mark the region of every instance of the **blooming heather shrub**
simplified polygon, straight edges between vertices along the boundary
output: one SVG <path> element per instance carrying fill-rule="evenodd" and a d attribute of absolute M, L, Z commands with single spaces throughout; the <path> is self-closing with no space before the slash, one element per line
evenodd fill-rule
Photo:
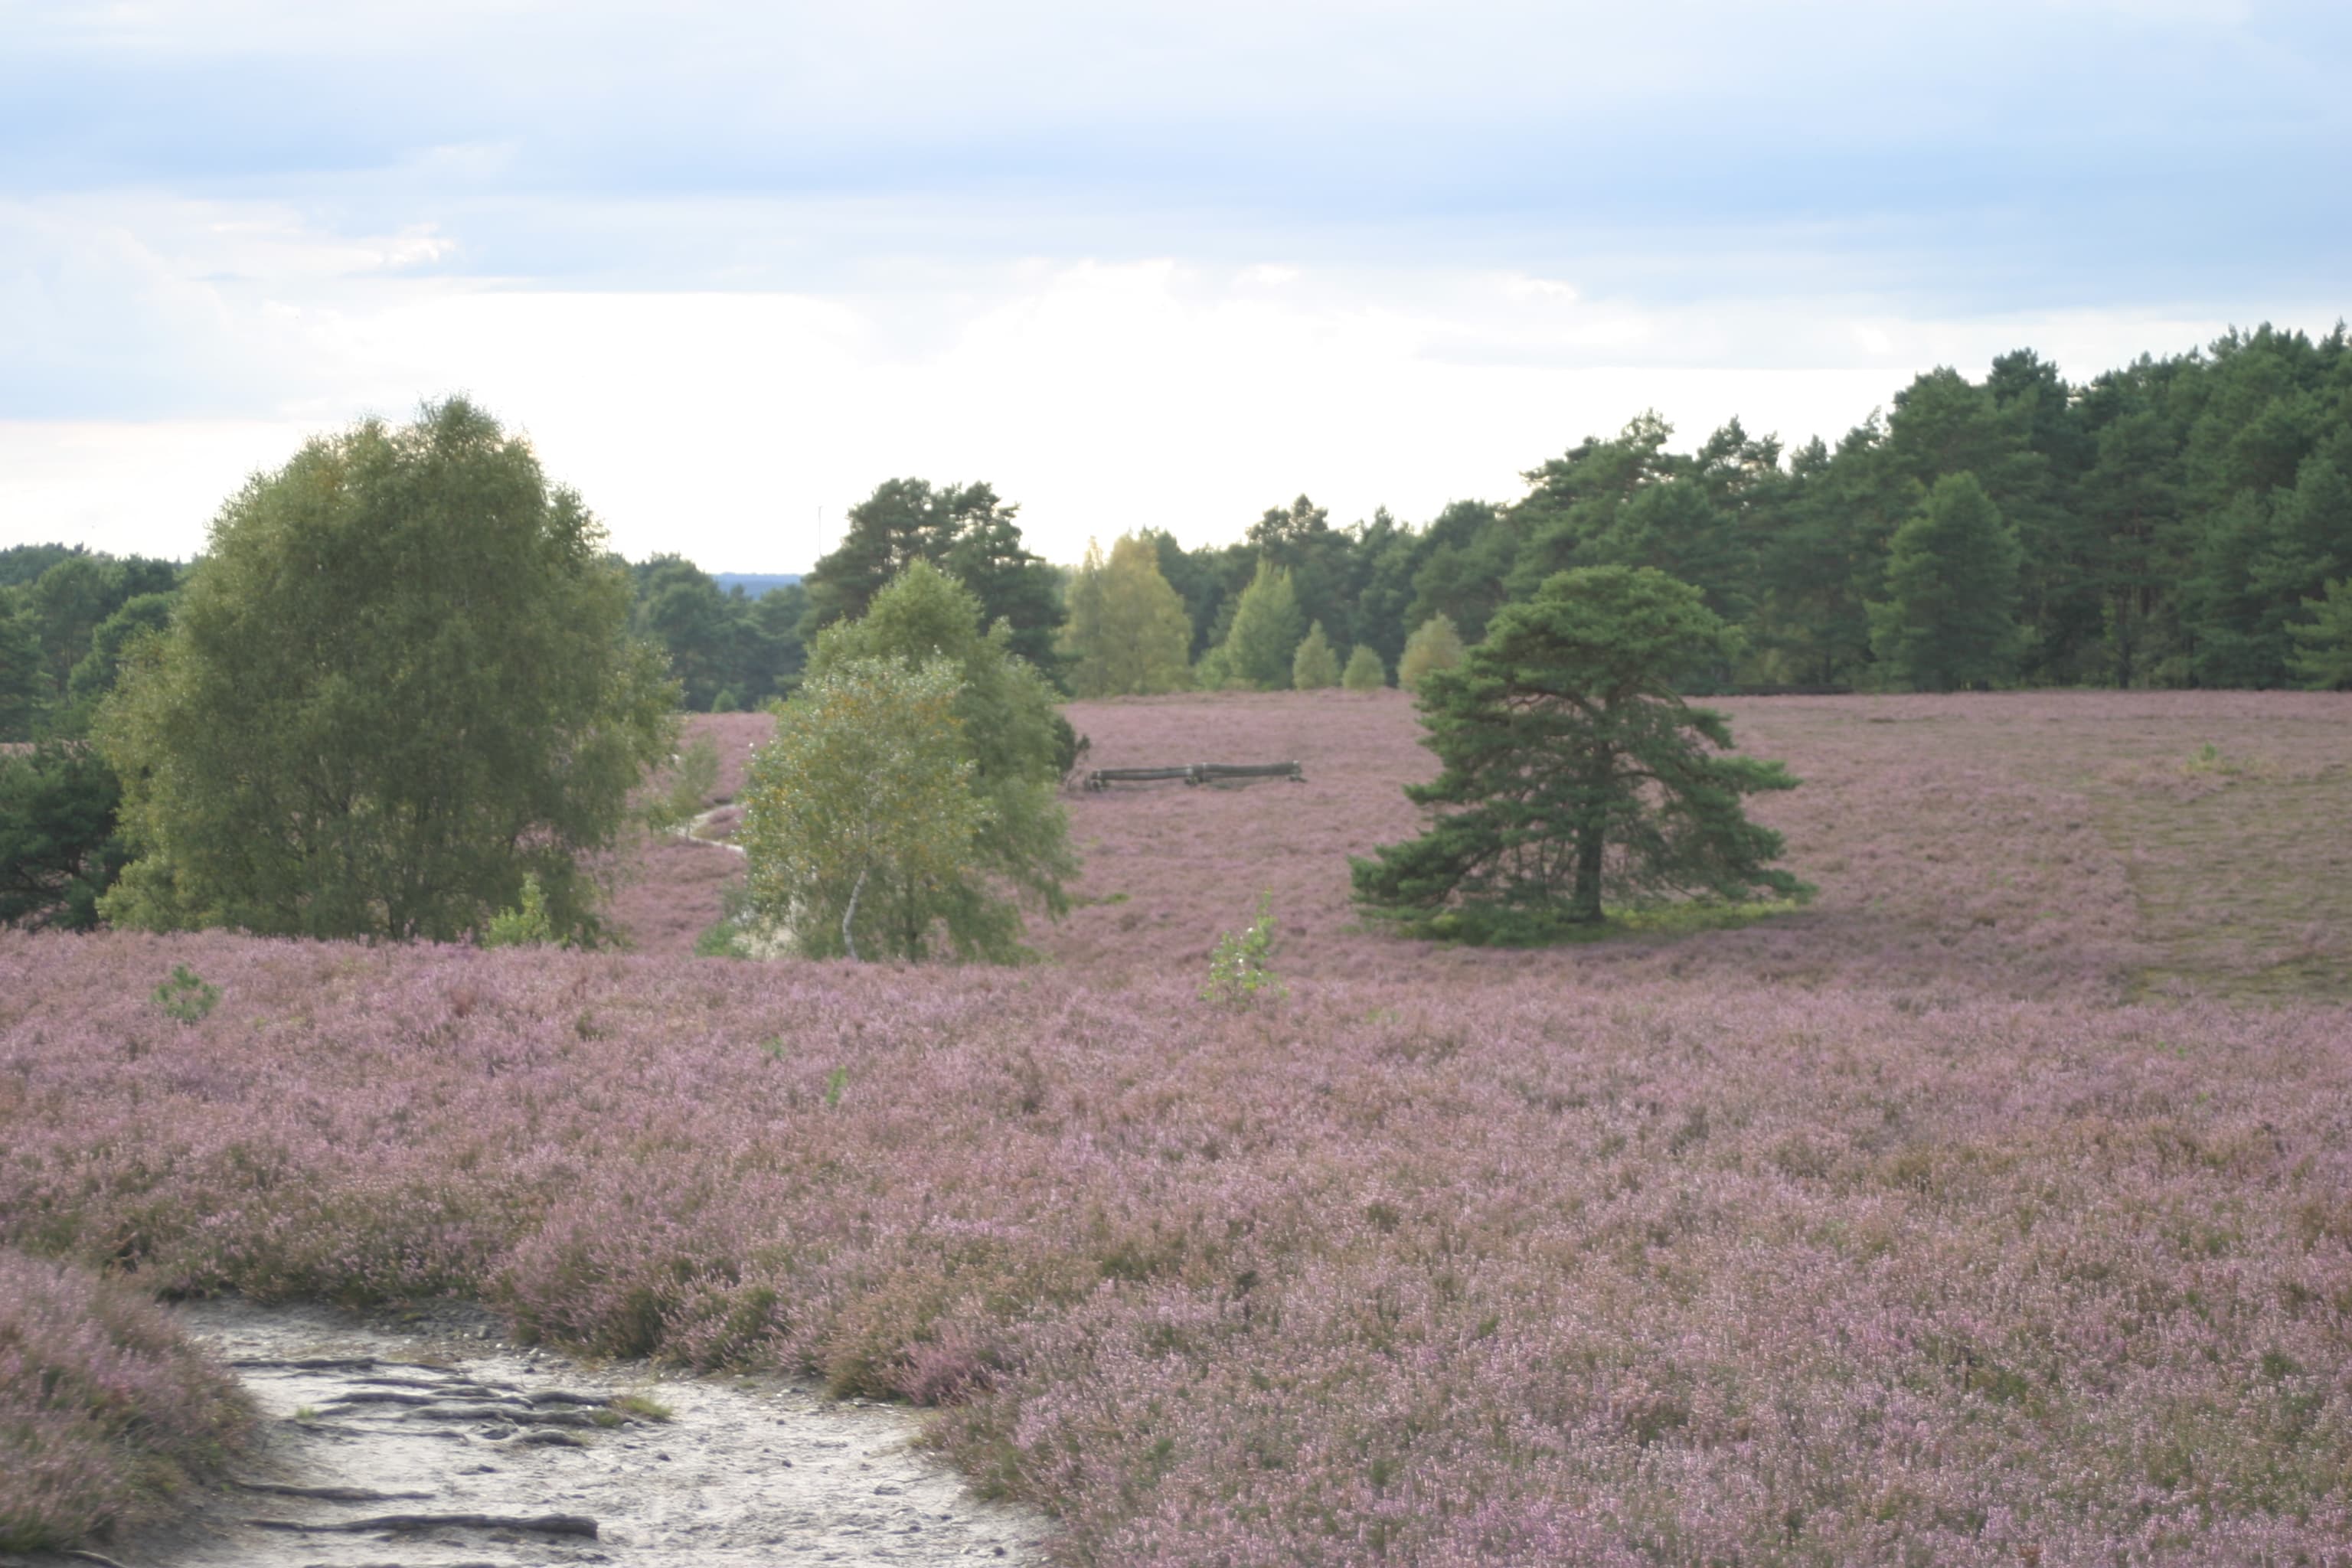
<path fill-rule="evenodd" d="M 79 1268 L 0 1247 L 0 1552 L 61 1548 L 156 1504 L 190 1479 L 211 1470 L 247 1436 L 251 1414 L 233 1379 L 185 1340 L 163 1314 L 128 1290 Z"/>
<path fill-rule="evenodd" d="M 1070 1561 L 1118 1564 L 2316 1563 L 2352 1531 L 2352 1037 L 2341 1006 L 2116 1005 L 2089 985 L 2021 999 L 1945 978 L 1891 989 L 1761 981 L 1709 960 L 1682 977 L 1645 965 L 1399 965 L 1370 982 L 1299 978 L 1280 1012 L 1202 1009 L 1190 975 L 688 963 L 622 954 L 300 945 L 211 935 L 0 938 L 0 1241 L 136 1266 L 154 1288 L 345 1297 L 478 1292 L 538 1337 L 698 1363 L 780 1363 L 856 1391 L 942 1401 L 940 1441 L 981 1482 L 1057 1510 Z M 215 1014 L 184 1028 L 148 1007 L 140 985 L 169 952 L 222 984 Z"/>

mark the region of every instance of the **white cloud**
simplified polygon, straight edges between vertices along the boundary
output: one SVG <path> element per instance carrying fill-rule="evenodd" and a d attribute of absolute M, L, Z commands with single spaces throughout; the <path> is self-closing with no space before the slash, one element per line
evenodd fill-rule
<path fill-rule="evenodd" d="M 1382 504 L 1416 521 L 1457 497 L 1513 498 L 1521 469 L 1654 406 L 1692 443 L 1735 414 L 1754 432 L 1835 438 L 1921 370 L 1945 363 L 1979 374 L 1996 353 L 2032 344 L 2081 378 L 2149 349 L 2176 353 L 2212 336 L 2221 321 L 2095 311 L 1955 321 L 1855 311 L 1844 300 L 1728 300 L 1660 310 L 1514 286 L 1490 273 L 1307 274 L 1282 289 L 1171 259 L 1123 264 L 1031 258 L 918 295 L 564 293 L 415 283 L 364 273 L 267 305 L 282 317 L 252 352 L 304 372 L 258 419 L 0 426 L 0 528 L 19 539 L 66 537 L 173 555 L 196 548 L 202 523 L 251 468 L 284 461 L 306 429 L 337 427 L 365 413 L 404 417 L 419 400 L 463 391 L 532 437 L 552 476 L 579 488 L 631 556 L 677 550 L 716 570 L 800 569 L 817 552 L 820 510 L 836 538 L 843 510 L 887 476 L 988 480 L 1018 503 L 1034 549 L 1074 561 L 1087 537 L 1158 525 L 1193 543 L 1234 538 L 1261 510 L 1304 490 L 1349 521 Z"/>

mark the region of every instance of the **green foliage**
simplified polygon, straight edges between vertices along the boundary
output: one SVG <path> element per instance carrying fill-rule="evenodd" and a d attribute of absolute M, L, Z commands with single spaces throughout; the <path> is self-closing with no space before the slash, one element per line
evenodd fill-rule
<path fill-rule="evenodd" d="M 1409 690 L 1421 691 L 1429 676 L 1458 668 L 1465 655 L 1464 644 L 1450 616 L 1438 613 L 1423 623 L 1410 637 L 1398 668 L 1399 685 Z"/>
<path fill-rule="evenodd" d="M 518 906 L 497 912 L 486 924 L 480 944 L 486 948 L 558 945 L 561 936 L 548 916 L 545 898 L 535 872 L 525 872 Z"/>
<path fill-rule="evenodd" d="M 1324 633 L 1321 622 L 1312 623 L 1305 639 L 1300 642 L 1294 655 L 1291 674 L 1291 685 L 1297 689 L 1318 689 L 1335 687 L 1340 683 L 1340 669 L 1336 655 Z"/>
<path fill-rule="evenodd" d="M 1387 672 L 1380 655 L 1367 643 L 1359 643 L 1350 655 L 1341 679 L 1341 685 L 1349 691 L 1368 691 L 1381 689 L 1387 684 Z"/>
<path fill-rule="evenodd" d="M 693 951 L 696 957 L 748 959 L 774 944 L 764 941 L 751 910 L 750 889 L 741 881 L 730 881 L 721 891 L 721 918 L 698 935 Z"/>
<path fill-rule="evenodd" d="M 1018 913 L 982 885 L 979 837 L 991 822 L 988 805 L 972 785 L 977 770 L 955 705 L 963 689 L 954 662 L 940 655 L 918 665 L 892 658 L 857 658 L 824 656 L 793 699 L 778 708 L 776 738 L 752 759 L 740 837 L 747 854 L 749 905 L 758 916 L 788 927 L 795 946 L 807 956 L 925 958 L 944 942 L 961 957 L 1010 958 L 1017 946 Z"/>
<path fill-rule="evenodd" d="M 167 627 L 176 595 L 158 593 L 136 595 L 126 600 L 92 630 L 89 652 L 74 666 L 67 683 L 64 731 L 77 735 L 85 733 L 100 702 L 114 689 L 125 652 L 137 640 L 161 633 Z"/>
<path fill-rule="evenodd" d="M 99 900 L 119 875 L 129 853 L 116 828 L 121 790 L 113 770 L 86 743 L 47 742 L 24 751 L 0 756 L 0 925 L 86 930 L 99 924 Z"/>
<path fill-rule="evenodd" d="M 468 404 L 452 399 L 398 429 L 373 421 L 306 445 L 282 470 L 256 478 L 224 507 L 166 632 L 132 642 L 94 731 L 124 785 L 123 826 L 139 857 L 100 906 L 109 920 L 157 930 L 223 924 L 270 934 L 457 941 L 517 898 L 526 872 L 537 874 L 553 929 L 569 938 L 596 930 L 582 855 L 614 843 L 646 767 L 671 749 L 675 692 L 656 653 L 627 636 L 627 582 L 602 555 L 602 534 L 572 492 L 550 486 L 527 446 Z"/>
<path fill-rule="evenodd" d="M 720 761 L 715 742 L 708 734 L 698 736 L 673 757 L 659 794 L 645 809 L 646 826 L 656 833 L 681 830 L 704 810 L 707 798 L 716 790 Z"/>
<path fill-rule="evenodd" d="M 194 1025 L 208 1016 L 219 1001 L 221 994 L 218 988 L 203 980 L 184 964 L 175 964 L 166 981 L 156 988 L 152 998 L 165 1015 L 185 1025 Z"/>
<path fill-rule="evenodd" d="M 1874 649 L 1893 679 L 1916 689 L 1984 689 L 2014 678 L 2021 634 L 2016 616 L 2020 550 L 2016 537 L 1973 474 L 1965 472 L 1938 479 L 1923 510 L 1895 531 L 1886 567 L 1886 601 L 1871 605 Z"/>
<path fill-rule="evenodd" d="M 1286 994 L 1286 989 L 1269 966 L 1276 923 L 1271 910 L 1271 891 L 1260 894 L 1255 921 L 1243 931 L 1221 934 L 1212 951 L 1207 981 L 1200 994 L 1203 1000 L 1223 1007 L 1244 1007 L 1259 998 L 1277 1001 Z"/>
<path fill-rule="evenodd" d="M 1741 796 L 1796 785 L 1778 763 L 1720 755 L 1732 742 L 1721 715 L 1686 705 L 1672 688 L 1675 675 L 1725 646 L 1731 635 L 1694 588 L 1648 568 L 1595 567 L 1555 574 L 1532 599 L 1504 607 L 1458 669 L 1427 676 L 1421 707 L 1443 769 L 1435 782 L 1406 791 L 1417 805 L 1444 808 L 1423 837 L 1353 861 L 1354 897 L 1367 910 L 1424 931 L 1444 914 L 1584 926 L 1602 921 L 1605 899 L 1640 908 L 1682 893 L 1738 903 L 1759 892 L 1788 900 L 1811 891 L 1791 876 L 1767 864 L 1781 851 L 1780 836 L 1745 820 Z"/>
<path fill-rule="evenodd" d="M 1262 565 L 1288 572 L 1302 621 L 1320 621 L 1336 647 L 1370 645 L 1406 686 L 1405 632 L 1444 613 L 1465 642 L 1476 642 L 1500 605 L 1530 596 L 1556 571 L 1607 563 L 1654 567 L 1699 586 L 1707 607 L 1745 634 L 1681 677 L 1685 689 L 1766 686 L 1829 689 L 1906 684 L 1915 659 L 1920 684 L 2278 685 L 2297 679 L 2295 626 L 2310 625 L 2327 582 L 2352 577 L 2352 339 L 2342 327 L 2320 340 L 2264 326 L 2165 360 L 2147 357 L 2077 386 L 2030 349 L 2000 355 L 1981 381 L 1934 369 L 1895 394 L 1889 416 L 1787 454 L 1731 419 L 1687 453 L 1669 450 L 1672 430 L 1654 414 L 1637 416 L 1612 437 L 1586 439 L 1527 473 L 1530 489 L 1516 502 L 1455 501 L 1418 529 L 1381 514 L 1343 531 L 1305 498 L 1265 512 L 1240 543 L 1186 551 L 1162 533 L 1150 536 L 1162 574 L 1187 609 L 1201 685 L 1267 685 L 1227 647 L 1245 589 Z M 2008 552 L 1948 554 L 1916 529 L 1894 563 L 1896 531 L 1924 513 L 1939 482 L 1970 475 L 2015 545 L 1989 627 L 1958 628 L 1942 612 L 1969 599 L 1936 591 L 1935 580 L 2002 565 Z"/>
<path fill-rule="evenodd" d="M 841 544 L 816 563 L 806 581 L 807 608 L 800 631 L 812 642 L 824 626 L 865 616 L 877 597 L 912 563 L 929 562 L 969 590 L 980 605 L 983 626 L 1006 621 L 1009 649 L 1043 671 L 1053 668 L 1055 636 L 1062 618 L 1055 568 L 1026 550 L 1013 521 L 1019 507 L 1003 503 L 986 482 L 936 487 L 923 479 L 899 479 L 886 481 L 850 511 Z"/>
<path fill-rule="evenodd" d="M 1183 603 L 1160 572 L 1158 553 L 1149 542 L 1130 534 L 1117 540 L 1108 563 L 1092 542 L 1067 594 L 1068 618 L 1061 648 L 1070 663 L 1070 690 L 1080 698 L 1178 691 L 1189 684 L 1188 660 L 1192 628 Z"/>
<path fill-rule="evenodd" d="M 1307 630 L 1288 572 L 1262 559 L 1248 588 L 1241 595 L 1229 632 L 1218 650 L 1223 656 L 1218 669 L 1222 683 L 1261 690 L 1281 689 L 1290 685 L 1293 656 Z"/>
<path fill-rule="evenodd" d="M 722 592 L 717 581 L 691 563 L 674 555 L 658 555 L 628 568 L 633 588 L 631 629 L 667 651 L 672 673 L 680 682 L 682 705 L 690 711 L 730 711 L 788 689 L 806 660 L 799 626 L 806 612 L 806 595 L 798 584 L 779 584 L 756 599 L 740 591 Z"/>
<path fill-rule="evenodd" d="M 38 641 L 27 619 L 12 612 L 5 595 L 0 595 L 0 743 L 22 742 L 33 739 L 51 700 L 49 687 L 43 671 Z"/>
<path fill-rule="evenodd" d="M 1040 672 L 1014 651 L 1011 630 L 1003 622 L 984 623 L 977 597 L 941 570 L 919 560 L 877 597 L 865 617 L 828 627 L 819 637 L 808 668 L 811 679 L 846 661 L 877 658 L 917 664 L 939 656 L 950 661 L 960 686 L 952 708 L 961 726 L 962 754 L 972 763 L 970 786 L 988 824 L 975 848 L 976 877 L 964 884 L 969 901 L 958 946 L 976 956 L 1008 958 L 1017 953 L 1018 903 L 1025 903 L 1057 920 L 1069 907 L 1062 883 L 1077 871 L 1057 790 L 1076 752 L 1076 737 L 1057 709 L 1055 694 Z M 1006 927 L 1000 937 L 981 938 L 982 926 L 992 921 Z M 1011 901 L 982 891 L 992 879 L 1011 894 Z"/>
<path fill-rule="evenodd" d="M 2352 579 L 2339 579 L 2326 584 L 2324 597 L 2313 609 L 2313 620 L 2288 627 L 2299 649 L 2290 661 L 2294 674 L 2312 689 L 2352 689 Z"/>

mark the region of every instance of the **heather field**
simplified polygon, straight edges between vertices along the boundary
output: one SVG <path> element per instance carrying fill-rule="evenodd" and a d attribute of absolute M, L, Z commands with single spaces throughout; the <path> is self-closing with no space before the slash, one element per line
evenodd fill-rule
<path fill-rule="evenodd" d="M 1408 944 L 1362 929 L 1348 901 L 1348 857 L 1418 830 L 1401 787 L 1434 773 L 1408 696 L 1337 692 L 1146 699 L 1070 705 L 1072 723 L 1093 740 L 1087 767 L 1123 767 L 1199 761 L 1300 760 L 1307 783 L 1233 787 L 1130 786 L 1067 797 L 1085 869 L 1072 918 L 1032 935 L 1046 959 L 1094 979 L 1200 968 L 1219 931 L 1247 921 L 1259 890 L 1272 891 L 1286 973 L 1414 978 L 1441 984 L 1506 973 L 1796 982 L 2013 996 L 2352 995 L 2352 699 L 2342 694 L 2186 692 L 1723 700 L 1742 750 L 1788 762 L 1805 787 L 1755 802 L 1753 815 L 1785 832 L 1790 867 L 1821 888 L 1811 908 L 1740 929 L 1537 952 Z M 645 952 L 683 952 L 719 913 L 719 891 L 738 868 L 672 840 L 626 866 L 615 919 Z M 722 753 L 718 799 L 730 799 L 766 715 L 696 717 Z"/>
<path fill-rule="evenodd" d="M 932 970 L 686 959 L 735 861 L 701 844 L 647 846 L 616 910 L 636 953 L 389 950 L 205 937 L 0 938 L 0 1244 L 111 1267 L 152 1290 L 342 1300 L 446 1294 L 486 1300 L 527 1335 L 703 1364 L 772 1363 L 937 1406 L 936 1439 L 980 1484 L 1053 1509 L 1072 1563 L 2335 1563 L 2352 1541 L 2352 1025 L 2345 1007 L 2352 705 L 2341 697 L 2079 694 L 1727 702 L 1745 748 L 1786 760 L 1807 785 L 1763 805 L 1820 900 L 1748 926 L 1528 952 L 1425 947 L 1355 928 L 1343 856 L 1412 830 L 1397 785 L 1429 770 L 1403 700 L 1335 694 L 1079 705 L 1094 765 L 1298 758 L 1308 783 L 1072 797 L 1084 904 L 1023 971 Z M 1287 999 L 1230 1012 L 1196 996 L 1213 937 L 1244 920 L 1270 889 Z M 208 1016 L 176 1022 L 150 995 L 176 963 L 220 987 Z"/>

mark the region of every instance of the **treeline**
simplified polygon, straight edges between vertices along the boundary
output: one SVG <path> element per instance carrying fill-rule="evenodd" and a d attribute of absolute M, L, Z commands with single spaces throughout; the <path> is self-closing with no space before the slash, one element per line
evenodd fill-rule
<path fill-rule="evenodd" d="M 136 637 L 166 625 L 184 574 L 179 563 L 139 556 L 118 557 L 55 543 L 21 545 L 0 550 L 0 743 L 53 735 L 70 737 L 84 733 L 100 700 L 112 689 L 123 650 Z"/>
<path fill-rule="evenodd" d="M 686 709 L 692 711 L 730 711 L 755 708 L 793 689 L 807 659 L 801 626 L 807 614 L 807 595 L 798 582 L 777 586 L 754 598 L 739 584 L 724 592 L 716 579 L 680 556 L 658 555 L 626 567 L 632 587 L 631 630 L 666 650 Z"/>
<path fill-rule="evenodd" d="M 2319 342 L 2265 327 L 2168 360 L 2147 358 L 2075 386 L 2031 350 L 2002 356 L 1981 382 L 1942 369 L 1923 375 L 1833 447 L 1817 439 L 1791 453 L 1731 422 L 1687 454 L 1669 449 L 1670 428 L 1646 414 L 1609 439 L 1590 439 L 1528 473 L 1528 493 L 1513 502 L 1457 501 L 1422 528 L 1402 528 L 1385 513 L 1343 531 L 1305 498 L 1264 516 L 1239 545 L 1189 552 L 1150 534 L 1162 575 L 1187 606 L 1194 664 L 1225 643 L 1261 563 L 1287 573 L 1304 622 L 1321 625 L 1336 647 L 1371 646 L 1392 668 L 1411 631 L 1441 614 L 1474 643 L 1495 611 L 1564 568 L 1599 564 L 1652 565 L 1701 588 L 1709 608 L 1743 631 L 1744 652 L 1705 683 L 1833 689 L 2021 685 L 2263 687 L 2351 684 L 2352 593 L 2338 585 L 2352 574 L 2352 356 L 2342 326 Z"/>
<path fill-rule="evenodd" d="M 1345 527 L 1306 496 L 1267 510 L 1233 544 L 1187 549 L 1164 531 L 1132 531 L 1067 572 L 1026 549 L 1012 506 L 987 486 L 891 479 L 849 511 L 843 540 L 800 584 L 751 600 L 675 556 L 633 565 L 635 628 L 667 649 L 689 709 L 750 707 L 792 689 L 818 628 L 858 615 L 911 562 L 933 563 L 1012 627 L 1014 648 L 1074 694 L 1410 680 L 1409 642 L 1476 643 L 1497 607 L 1528 598 L 1552 573 L 1587 565 L 1654 566 L 1700 588 L 1710 609 L 1740 631 L 1738 655 L 1687 678 L 1701 689 L 1927 689 L 2032 685 L 2260 687 L 2352 684 L 2352 590 L 2328 590 L 2352 574 L 2352 358 L 2342 326 L 2320 341 L 2266 326 L 2167 360 L 2148 358 L 2075 385 L 2030 349 L 2001 356 L 1980 382 L 1943 368 L 1920 376 L 1833 446 L 1818 438 L 1790 452 L 1734 420 L 1686 452 L 1672 449 L 1672 429 L 1651 414 L 1531 468 L 1516 500 L 1461 500 L 1417 526 L 1383 511 Z"/>

